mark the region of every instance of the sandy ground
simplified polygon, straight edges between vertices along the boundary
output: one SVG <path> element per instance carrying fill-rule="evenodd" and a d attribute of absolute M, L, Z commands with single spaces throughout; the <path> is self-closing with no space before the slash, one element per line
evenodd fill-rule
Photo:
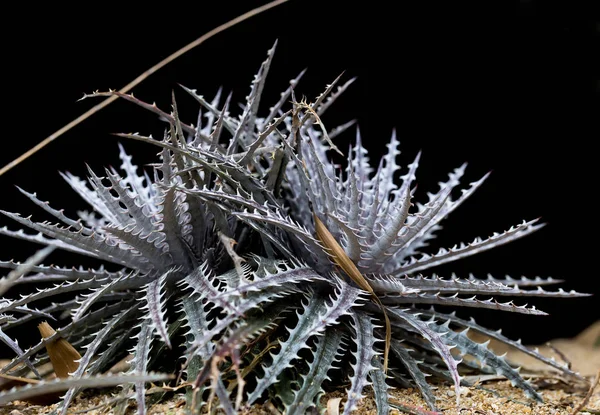
<path fill-rule="evenodd" d="M 574 393 L 559 389 L 546 389 L 540 390 L 545 402 L 541 404 L 527 399 L 521 391 L 513 387 L 506 381 L 483 382 L 479 387 L 463 388 L 459 405 L 457 406 L 453 388 L 448 386 L 440 387 L 436 392 L 436 396 L 439 400 L 439 408 L 442 414 L 450 415 L 571 415 L 575 407 L 583 400 L 585 393 Z M 101 405 L 112 397 L 108 394 L 84 394 L 73 403 L 68 414 L 85 413 L 92 415 L 111 414 L 111 406 Z M 426 408 L 425 404 L 417 390 L 409 389 L 402 389 L 391 392 L 391 406 L 400 405 L 415 408 Z M 182 395 L 176 395 L 162 403 L 154 405 L 149 408 L 148 414 L 185 415 L 184 406 L 184 399 Z M 21 402 L 17 402 L 0 410 L 1 415 L 21 415 L 48 414 L 57 406 L 36 406 Z M 600 414 L 600 390 L 597 390 L 580 414 Z M 376 415 L 375 404 L 369 393 L 359 407 L 357 414 Z M 336 404 L 342 413 L 344 392 L 337 392 L 323 396 L 322 403 L 325 408 L 330 400 Z M 241 412 L 250 415 L 271 415 L 279 413 L 268 407 L 256 406 L 249 410 Z M 411 413 L 393 409 L 390 414 L 400 414 Z M 129 414 L 135 414 L 135 407 L 131 404 Z"/>
<path fill-rule="evenodd" d="M 463 387 L 458 405 L 453 387 L 446 385 L 440 385 L 435 392 L 440 413 L 446 415 L 571 415 L 576 407 L 582 402 L 589 388 L 587 385 L 574 385 L 566 382 L 554 373 L 547 371 L 547 367 L 527 356 L 507 350 L 502 345 L 491 343 L 498 353 L 508 352 L 508 358 L 522 365 L 523 372 L 539 390 L 544 400 L 543 404 L 535 402 L 527 398 L 520 389 L 512 387 L 509 382 L 493 379 L 483 379 L 473 387 Z M 574 370 L 591 379 L 600 369 L 600 347 L 598 343 L 600 336 L 600 321 L 575 338 L 571 339 L 558 339 L 551 342 L 552 348 L 545 345 L 539 347 L 540 351 L 547 356 L 554 356 L 558 360 L 568 360 Z M 112 405 L 108 404 L 116 390 L 99 392 L 88 391 L 81 394 L 70 407 L 69 414 L 88 414 L 93 415 L 110 414 Z M 424 411 L 426 406 L 418 391 L 413 389 L 393 389 L 391 393 L 392 414 L 411 413 L 410 409 Z M 18 415 L 49 414 L 57 405 L 43 406 L 35 405 L 24 402 L 15 402 L 0 409 L 0 415 Z M 172 394 L 169 398 L 149 408 L 148 414 L 185 415 L 183 395 Z M 323 408 L 328 408 L 327 415 L 335 415 L 342 412 L 344 401 L 344 392 L 340 391 L 324 395 L 321 401 Z M 580 414 L 600 414 L 600 387 L 597 387 L 586 405 L 581 409 Z M 368 389 L 356 414 L 376 414 L 375 404 Z M 267 415 L 280 414 L 273 408 L 257 405 L 240 413 L 251 415 L 263 414 Z M 129 413 L 134 414 L 136 409 L 132 403 Z M 398 408 L 406 408 L 408 411 L 399 411 Z"/>

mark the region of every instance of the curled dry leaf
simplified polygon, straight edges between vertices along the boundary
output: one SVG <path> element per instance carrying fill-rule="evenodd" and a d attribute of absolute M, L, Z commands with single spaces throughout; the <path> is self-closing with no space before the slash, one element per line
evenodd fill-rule
<path fill-rule="evenodd" d="M 46 343 L 46 348 L 56 375 L 59 378 L 67 378 L 77 370 L 81 356 L 77 350 L 66 340 L 62 338 L 55 339 Z M 43 339 L 47 339 L 56 334 L 55 330 L 46 322 L 43 322 L 37 326 Z"/>

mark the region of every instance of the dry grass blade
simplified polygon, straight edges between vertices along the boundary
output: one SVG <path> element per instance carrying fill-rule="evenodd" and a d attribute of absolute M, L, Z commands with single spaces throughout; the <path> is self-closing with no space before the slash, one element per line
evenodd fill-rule
<path fill-rule="evenodd" d="M 79 363 L 81 356 L 73 346 L 64 339 L 60 338 L 46 344 L 46 348 L 56 375 L 59 378 L 67 378 L 78 369 Z M 50 337 L 55 334 L 55 330 L 46 322 L 43 322 L 37 326 L 43 339 L 45 339 Z"/>
<path fill-rule="evenodd" d="M 150 76 L 171 62 L 212 37 L 225 30 L 252 17 L 288 1 L 289 0 L 275 0 L 257 8 L 251 10 L 213 29 L 182 48 L 178 50 L 141 74 L 135 79 L 119 90 L 119 93 L 126 93 Z M 0 169 L 0 176 L 1 176 L 49 144 L 68 131 L 113 102 L 119 97 L 112 96 L 93 107 L 40 142 L 35 146 Z"/>
<path fill-rule="evenodd" d="M 385 308 L 371 286 L 358 269 L 352 260 L 348 256 L 321 220 L 313 213 L 317 237 L 328 250 L 330 255 L 336 264 L 362 289 L 370 293 L 373 299 L 381 309 L 384 315 L 386 330 L 386 335 L 383 370 L 387 373 L 388 364 L 388 360 L 391 341 L 391 324 Z"/>
<path fill-rule="evenodd" d="M 0 374 L 0 378 L 1 378 L 21 383 L 32 384 L 39 384 L 40 382 L 39 380 L 16 376 L 14 376 L 6 374 Z"/>

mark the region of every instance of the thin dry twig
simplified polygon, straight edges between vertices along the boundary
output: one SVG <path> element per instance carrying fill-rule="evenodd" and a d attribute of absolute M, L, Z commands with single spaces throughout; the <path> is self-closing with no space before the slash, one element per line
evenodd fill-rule
<path fill-rule="evenodd" d="M 328 135 L 327 131 L 317 112 L 313 108 L 313 107 L 305 102 L 301 102 L 299 103 L 295 103 L 298 107 L 303 108 L 310 113 L 312 117 L 314 117 L 315 121 L 321 128 L 323 134 L 323 138 L 327 141 L 331 149 L 335 151 L 341 155 L 344 156 L 343 152 L 333 143 Z"/>
<path fill-rule="evenodd" d="M 568 369 L 572 369 L 572 363 L 564 353 L 549 342 L 547 342 L 546 345 L 548 347 L 562 359 L 566 364 Z"/>
<path fill-rule="evenodd" d="M 235 252 L 234 247 L 237 243 L 234 239 L 227 236 L 221 232 L 218 232 L 218 235 L 227 253 L 233 261 L 235 269 L 237 273 L 241 284 L 245 284 L 247 283 L 244 269 L 242 263 L 245 262 L 245 259 L 241 257 Z"/>
<path fill-rule="evenodd" d="M 482 386 L 475 386 L 475 388 L 490 393 L 495 396 L 501 398 L 505 399 L 510 402 L 513 402 L 526 407 L 531 407 L 530 403 L 524 402 L 511 397 L 512 396 L 503 395 L 492 389 L 487 388 Z"/>
<path fill-rule="evenodd" d="M 150 76 L 171 62 L 212 37 L 252 17 L 290 0 L 275 0 L 264 5 L 249 11 L 213 29 L 167 57 L 141 74 L 121 89 L 120 88 L 119 93 L 126 93 Z M 49 144 L 68 131 L 113 102 L 119 97 L 113 95 L 90 109 L 58 130 L 2 168 L 0 171 L 0 176 L 7 172 Z"/>
<path fill-rule="evenodd" d="M 129 395 L 120 395 L 113 398 L 109 399 L 102 403 L 91 407 L 71 412 L 67 413 L 70 415 L 76 415 L 83 414 L 104 409 L 105 408 L 114 408 L 115 404 L 126 400 L 135 399 L 134 393 Z"/>
<path fill-rule="evenodd" d="M 600 380 L 600 370 L 596 373 L 595 379 L 591 384 L 589 390 L 584 398 L 577 406 L 574 410 L 571 415 L 576 415 L 583 410 L 584 407 L 588 404 L 590 399 L 592 396 L 594 391 L 599 384 Z"/>
<path fill-rule="evenodd" d="M 430 411 L 421 407 L 409 405 L 409 404 L 401 402 L 401 401 L 395 398 L 390 398 L 389 400 L 390 406 L 394 407 L 394 408 L 404 412 L 408 414 L 415 415 L 442 415 L 442 413 L 437 411 Z"/>

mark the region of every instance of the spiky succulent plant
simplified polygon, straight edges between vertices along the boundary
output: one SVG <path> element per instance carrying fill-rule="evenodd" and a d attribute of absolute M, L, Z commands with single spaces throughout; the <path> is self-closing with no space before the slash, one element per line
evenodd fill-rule
<path fill-rule="evenodd" d="M 436 305 L 484 308 L 529 314 L 545 314 L 533 308 L 497 301 L 489 297 L 553 296 L 574 298 L 579 293 L 546 291 L 538 287 L 557 282 L 552 279 L 450 277 L 446 279 L 422 271 L 499 246 L 529 234 L 542 226 L 534 219 L 487 238 L 430 253 L 424 250 L 440 227 L 440 223 L 484 182 L 485 177 L 453 196 L 466 166 L 457 168 L 425 204 L 413 204 L 418 154 L 397 183 L 399 143 L 394 135 L 382 160 L 372 167 L 358 133 L 344 169 L 329 160 L 334 138 L 352 123 L 327 131 L 320 118 L 352 81 L 336 88 L 337 79 L 311 104 L 295 100 L 294 89 L 302 74 L 293 80 L 270 111 L 259 117 L 259 103 L 274 52 L 273 48 L 254 79 L 242 115 L 232 116 L 218 94 L 211 102 L 186 88 L 202 107 L 197 126 L 182 123 L 174 101 L 171 114 L 126 95 L 108 92 L 137 103 L 159 114 L 169 126 L 162 140 L 135 134 L 120 135 L 161 147 L 160 160 L 151 173 L 139 171 L 121 146 L 122 173 L 108 168 L 102 178 L 90 169 L 88 183 L 68 173 L 62 176 L 92 208 L 75 219 L 43 202 L 34 194 L 21 192 L 62 224 L 37 223 L 16 213 L 3 213 L 38 234 L 1 228 L 0 233 L 107 261 L 106 269 L 68 268 L 28 264 L 27 272 L 11 284 L 33 284 L 38 288 L 29 295 L 0 300 L 1 337 L 18 355 L 0 371 L 5 374 L 23 375 L 45 361 L 44 341 L 23 352 L 11 337 L 19 338 L 16 327 L 37 318 L 55 318 L 62 324 L 54 336 L 65 338 L 83 353 L 76 373 L 58 382 L 70 382 L 60 410 L 63 415 L 81 387 L 111 384 L 110 377 L 97 377 L 130 352 L 130 373 L 115 377 L 111 383 L 126 382 L 123 397 L 136 398 L 138 414 L 146 413 L 144 376 L 151 371 L 174 373 L 187 386 L 188 408 L 192 413 L 215 399 L 225 412 L 232 415 L 243 405 L 269 400 L 288 414 L 300 414 L 317 405 L 322 390 L 348 384 L 344 413 L 352 412 L 369 384 L 373 389 L 379 413 L 388 413 L 388 385 L 416 385 L 431 408 L 437 407 L 427 376 L 452 382 L 458 390 L 464 373 L 494 373 L 504 376 L 535 400 L 541 397 L 506 359 L 468 337 L 467 330 L 474 330 L 516 348 L 575 378 L 579 376 L 564 366 L 470 320 L 429 308 Z M 3 402 L 27 395 L 30 386 L 1 394 Z M 37 301 L 56 298 L 55 302 L 39 311 L 34 307 Z M 19 268 L 18 262 L 1 262 L 4 268 Z M 45 391 L 42 382 L 34 391 Z"/>

